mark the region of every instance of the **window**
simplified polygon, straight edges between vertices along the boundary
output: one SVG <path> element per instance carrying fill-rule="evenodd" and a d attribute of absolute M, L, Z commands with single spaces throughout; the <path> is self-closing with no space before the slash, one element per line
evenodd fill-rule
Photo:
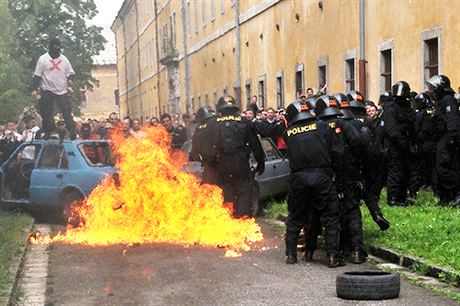
<path fill-rule="evenodd" d="M 303 64 L 300 64 L 296 66 L 295 73 L 295 92 L 296 98 L 299 98 L 300 94 L 304 93 L 303 70 Z"/>
<path fill-rule="evenodd" d="M 44 148 L 38 163 L 38 169 L 68 169 L 68 162 L 66 154 L 62 146 L 48 146 Z"/>
<path fill-rule="evenodd" d="M 82 108 L 86 108 L 88 107 L 86 95 L 86 90 L 80 90 L 80 95 L 79 100 L 81 109 Z"/>
<path fill-rule="evenodd" d="M 198 108 L 200 108 L 202 106 L 201 95 L 199 92 L 198 97 Z"/>
<path fill-rule="evenodd" d="M 228 91 L 227 86 L 223 86 L 223 95 L 229 94 L 228 93 Z"/>
<path fill-rule="evenodd" d="M 353 90 L 356 90 L 356 51 L 352 51 L 354 52 L 349 52 L 345 53 L 345 73 L 344 92 L 349 92 Z"/>
<path fill-rule="evenodd" d="M 382 78 L 383 88 L 386 91 L 391 91 L 392 81 L 392 50 L 390 49 L 381 52 L 382 63 L 381 80 Z"/>
<path fill-rule="evenodd" d="M 441 28 L 436 28 L 423 31 L 421 36 L 422 40 L 422 70 L 425 89 L 427 89 L 426 81 L 433 76 L 437 75 L 442 73 L 441 64 L 441 33 L 442 35 Z"/>
<path fill-rule="evenodd" d="M 114 90 L 114 95 L 115 105 L 118 106 L 119 104 L 119 90 L 117 89 Z"/>
<path fill-rule="evenodd" d="M 174 11 L 170 16 L 170 36 L 171 34 L 170 41 L 171 45 L 175 50 L 176 46 L 176 14 Z"/>
<path fill-rule="evenodd" d="M 266 88 L 265 83 L 266 79 L 265 75 L 263 75 L 259 77 L 258 86 L 258 94 L 259 98 L 258 101 L 260 108 L 265 108 L 266 106 Z"/>
<path fill-rule="evenodd" d="M 387 91 L 391 92 L 391 87 L 393 83 L 393 57 L 394 41 L 392 38 L 391 40 L 385 41 L 379 44 L 379 60 L 380 80 L 379 82 L 380 92 Z"/>
<path fill-rule="evenodd" d="M 194 96 L 191 96 L 190 101 L 191 99 L 191 104 L 193 114 L 196 110 L 195 104 L 195 100 Z"/>
<path fill-rule="evenodd" d="M 78 145 L 78 149 L 85 159 L 88 165 L 92 167 L 98 167 L 115 166 L 115 158 L 109 146 L 109 142 L 100 142 L 94 141 L 96 142 L 84 142 Z"/>
<path fill-rule="evenodd" d="M 277 106 L 278 108 L 283 107 L 284 107 L 284 86 L 283 75 L 283 71 L 279 71 L 276 75 L 276 96 Z"/>
<path fill-rule="evenodd" d="M 190 38 L 191 34 L 191 21 L 190 5 L 190 1 L 191 0 L 187 1 L 187 5 L 186 22 L 186 35 L 187 33 Z"/>
<path fill-rule="evenodd" d="M 252 95 L 251 80 L 247 80 L 246 82 L 245 89 L 247 104 L 246 104 L 248 107 L 251 101 Z"/>
<path fill-rule="evenodd" d="M 327 83 L 328 79 L 327 70 L 328 72 L 328 59 L 327 57 L 325 58 L 319 59 L 317 63 L 318 69 L 318 92 L 322 90 Z M 324 92 L 325 95 L 327 92 L 327 87 Z"/>
<path fill-rule="evenodd" d="M 211 105 L 208 103 L 210 103 L 209 98 L 209 94 L 207 90 L 205 93 L 205 105 L 207 106 Z"/>
<path fill-rule="evenodd" d="M 215 108 L 217 106 L 218 98 L 218 88 L 216 88 L 218 87 L 214 88 L 213 95 L 213 104 Z"/>

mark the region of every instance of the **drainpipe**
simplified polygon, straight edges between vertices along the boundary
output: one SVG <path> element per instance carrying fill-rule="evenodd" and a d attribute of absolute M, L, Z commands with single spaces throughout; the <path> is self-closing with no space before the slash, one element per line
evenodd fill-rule
<path fill-rule="evenodd" d="M 126 27 L 125 20 L 126 19 L 122 18 L 123 22 L 123 28 L 124 48 L 124 52 L 125 72 L 126 95 L 125 93 L 126 102 L 127 116 L 130 116 L 130 113 L 129 108 L 130 110 L 128 95 L 129 97 L 129 91 L 128 76 L 128 72 L 127 53 L 126 34 Z M 120 113 L 119 115 L 121 116 L 122 114 Z"/>
<path fill-rule="evenodd" d="M 365 50 L 365 0 L 359 0 L 359 12 L 360 34 L 360 49 L 359 72 L 359 90 L 366 98 L 367 94 L 366 69 Z"/>
<path fill-rule="evenodd" d="M 241 92 L 241 68 L 240 47 L 240 33 L 239 12 L 239 0 L 235 0 L 235 13 L 236 35 L 236 58 L 237 76 L 237 80 L 235 88 L 236 90 L 236 98 L 239 108 L 242 109 Z"/>
<path fill-rule="evenodd" d="M 158 103 L 159 113 L 159 117 L 161 117 L 162 113 L 161 103 L 160 84 L 160 59 L 159 44 L 158 23 L 158 15 L 157 4 L 157 0 L 154 0 L 155 20 L 155 28 L 156 48 L 156 53 L 157 61 L 156 59 L 157 67 L 157 93 Z"/>
<path fill-rule="evenodd" d="M 138 20 L 139 20 L 138 16 L 138 12 L 137 1 L 134 1 L 135 6 L 136 20 L 136 33 L 137 41 L 138 65 L 138 78 L 139 84 L 138 84 L 139 104 L 139 109 L 140 113 L 139 120 L 140 118 L 142 125 L 144 122 L 143 106 L 142 99 L 142 93 L 141 86 L 142 82 L 141 77 L 141 68 L 140 59 L 141 55 L 140 50 L 140 44 L 139 29 Z"/>
<path fill-rule="evenodd" d="M 186 1 L 182 0 L 182 7 L 181 11 L 182 15 L 182 27 L 183 37 L 184 53 L 185 75 L 185 96 L 186 110 L 186 114 L 190 115 L 194 112 L 193 111 L 190 99 L 190 80 L 191 82 L 190 72 L 188 52 L 187 37 L 188 36 L 187 29 L 187 20 Z"/>

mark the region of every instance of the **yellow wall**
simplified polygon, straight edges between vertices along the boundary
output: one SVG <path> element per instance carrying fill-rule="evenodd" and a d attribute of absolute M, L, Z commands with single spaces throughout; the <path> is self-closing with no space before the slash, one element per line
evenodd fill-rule
<path fill-rule="evenodd" d="M 161 65 L 157 71 L 155 19 L 153 5 L 154 1 L 138 1 L 136 14 L 134 0 L 126 0 L 112 28 L 116 34 L 117 40 L 119 91 L 125 98 L 120 98 L 122 114 L 135 114 L 140 117 L 140 97 L 142 97 L 143 116 L 159 116 L 165 105 L 173 106 L 176 97 L 180 102 L 180 112 L 187 112 L 186 101 L 194 100 L 194 112 L 198 107 L 198 97 L 201 96 L 201 105 L 205 105 L 205 95 L 207 91 L 210 104 L 214 105 L 214 91 L 220 98 L 226 85 L 229 95 L 234 93 L 233 88 L 238 80 L 237 67 L 237 33 L 235 25 L 235 7 L 230 0 L 225 0 L 222 15 L 220 0 L 214 0 L 215 9 L 214 20 L 211 20 L 211 0 L 158 0 L 158 33 L 163 33 L 165 23 L 170 34 L 170 15 L 176 13 L 176 57 L 179 74 L 179 97 L 171 96 L 168 67 Z M 240 70 L 241 101 L 244 109 L 247 99 L 244 86 L 251 79 L 252 94 L 257 94 L 258 79 L 265 74 L 267 107 L 276 107 L 276 75 L 282 70 L 284 79 L 284 106 L 295 99 L 295 68 L 303 64 L 304 88 L 318 89 L 318 63 L 321 59 L 327 63 L 328 94 L 345 91 L 345 55 L 355 56 L 355 88 L 359 89 L 358 63 L 360 56 L 359 0 L 323 1 L 323 8 L 318 7 L 319 1 L 275 0 L 240 1 L 239 5 L 240 21 Z M 376 101 L 382 90 L 380 83 L 379 44 L 388 40 L 394 40 L 393 81 L 406 80 L 417 93 L 424 89 L 422 61 L 422 31 L 438 28 L 441 32 L 440 45 L 441 53 L 440 72 L 450 77 L 454 90 L 460 84 L 459 61 L 458 53 L 460 29 L 457 16 L 460 12 L 460 1 L 452 1 L 446 6 L 438 2 L 418 0 L 385 1 L 367 0 L 365 4 L 365 41 L 367 97 Z M 183 20 L 181 14 L 183 2 L 185 12 L 190 14 Z M 125 74 L 125 55 L 128 66 L 128 83 Z M 206 26 L 203 22 L 203 3 L 205 3 Z M 139 96 L 139 62 L 141 68 L 140 77 L 142 84 Z M 160 46 L 160 59 L 166 56 Z M 183 34 L 183 23 L 190 30 Z M 184 38 L 187 45 L 187 54 L 185 54 Z M 197 15 L 195 19 L 195 2 L 197 6 Z M 138 41 L 140 49 L 140 59 L 138 55 Z M 130 102 L 126 105 L 126 93 Z M 159 77 L 160 88 L 156 85 Z"/>

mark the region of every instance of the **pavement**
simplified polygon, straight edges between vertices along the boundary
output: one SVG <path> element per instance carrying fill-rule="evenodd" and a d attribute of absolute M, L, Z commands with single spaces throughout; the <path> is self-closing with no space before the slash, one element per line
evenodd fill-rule
<path fill-rule="evenodd" d="M 47 245 L 33 245 L 28 242 L 26 247 L 23 248 L 13 261 L 10 272 L 13 282 L 0 296 L 0 306 L 18 305 L 31 306 L 44 306 L 46 302 L 45 297 L 48 266 L 49 249 Z M 449 275 L 453 275 L 451 270 L 434 266 L 428 264 L 426 269 L 428 276 L 422 276 L 411 271 L 409 267 L 415 263 L 426 264 L 421 260 L 413 257 L 400 254 L 388 249 L 372 246 L 370 252 L 369 259 L 375 266 L 400 273 L 402 277 L 414 280 L 421 284 L 440 289 L 446 292 L 451 292 L 456 294 L 460 294 L 460 289 L 439 280 L 440 275 L 445 275 L 448 280 Z M 30 224 L 24 230 L 24 238 L 29 242 L 28 235 L 32 230 L 38 230 L 43 235 L 49 233 L 51 229 L 49 225 L 36 225 Z M 284 226 L 284 222 L 280 220 L 264 220 L 262 221 L 274 226 Z M 20 293 L 19 297 L 13 295 L 13 292 L 19 288 Z"/>

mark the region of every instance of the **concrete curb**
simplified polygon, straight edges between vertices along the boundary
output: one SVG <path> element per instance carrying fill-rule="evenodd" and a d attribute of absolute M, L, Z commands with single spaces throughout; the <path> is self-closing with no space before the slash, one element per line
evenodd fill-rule
<path fill-rule="evenodd" d="M 460 275 L 456 274 L 452 269 L 443 267 L 439 267 L 428 263 L 422 259 L 412 256 L 400 254 L 392 250 L 387 248 L 370 245 L 369 253 L 376 257 L 408 269 L 409 270 L 413 270 L 412 267 L 417 266 L 423 266 L 425 271 L 424 276 L 431 277 L 436 279 L 444 283 L 452 284 L 456 286 L 456 287 L 460 287 Z M 276 219 L 276 224 L 280 225 L 281 223 L 286 221 L 287 215 L 285 214 L 280 214 Z"/>
<path fill-rule="evenodd" d="M 4 306 L 13 305 L 12 300 L 14 291 L 17 287 L 20 276 L 20 272 L 25 263 L 26 250 L 29 244 L 28 239 L 29 239 L 29 235 L 33 228 L 34 222 L 32 218 L 30 223 L 25 226 L 22 232 L 22 238 L 25 242 L 25 245 L 21 247 L 17 255 L 12 259 L 8 275 L 9 281 L 2 293 L 0 297 L 0 305 Z"/>

